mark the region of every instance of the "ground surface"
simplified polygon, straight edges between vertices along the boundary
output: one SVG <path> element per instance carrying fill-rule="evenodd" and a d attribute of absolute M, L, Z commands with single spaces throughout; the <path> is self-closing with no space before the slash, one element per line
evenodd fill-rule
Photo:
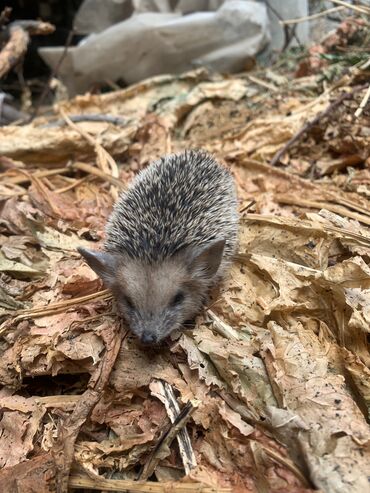
<path fill-rule="evenodd" d="M 370 461 L 368 415 L 370 392 L 368 338 L 370 316 L 370 179 L 369 164 L 370 124 L 367 110 L 358 117 L 353 116 L 367 90 L 367 70 L 349 72 L 333 85 L 319 86 L 315 75 L 290 81 L 270 71 L 259 77 L 212 77 L 202 70 L 179 77 L 158 77 L 128 89 L 101 96 L 81 96 L 56 108 L 54 117 L 40 117 L 29 125 L 0 128 L 1 178 L 0 241 L 1 389 L 0 490 L 49 492 L 68 487 L 109 491 L 308 492 L 316 488 L 326 492 L 366 492 Z M 237 182 L 241 214 L 239 253 L 228 279 L 192 332 L 174 335 L 172 342 L 156 350 L 142 349 L 116 316 L 110 295 L 76 252 L 78 244 L 96 248 L 102 242 L 105 221 L 118 194 L 152 158 L 189 147 L 202 147 L 212 152 L 231 169 Z M 330 105 L 330 111 L 313 125 L 271 166 L 270 161 L 291 137 Z M 71 123 L 72 115 L 115 115 L 120 121 Z M 132 483 L 139 477 L 149 482 Z"/>

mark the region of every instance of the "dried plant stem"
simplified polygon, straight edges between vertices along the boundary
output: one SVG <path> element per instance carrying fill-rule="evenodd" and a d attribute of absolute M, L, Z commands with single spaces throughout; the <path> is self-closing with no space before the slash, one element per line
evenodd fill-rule
<path fill-rule="evenodd" d="M 318 13 L 312 14 L 313 15 L 303 16 L 299 18 L 297 18 L 278 21 L 282 25 L 289 25 L 296 24 L 312 20 L 317 19 L 330 14 L 344 10 L 346 8 L 343 6 L 337 6 L 339 7 L 335 7 L 327 9 Z"/>
<path fill-rule="evenodd" d="M 123 183 L 118 179 L 111 175 L 105 173 L 100 169 L 85 163 L 77 162 L 70 165 L 70 168 L 77 169 L 84 172 L 98 177 L 114 185 L 121 190 L 125 188 Z"/>
<path fill-rule="evenodd" d="M 333 192 L 320 184 L 314 183 L 297 175 L 294 175 L 281 168 L 276 168 L 264 163 L 249 158 L 242 162 L 250 164 L 267 175 L 272 175 L 285 180 L 293 185 L 293 187 L 299 187 L 300 191 L 303 191 L 316 193 L 328 200 L 347 207 L 363 214 L 370 216 L 370 210 L 348 199 L 344 198 L 342 193 L 338 194 Z M 252 203 L 247 205 L 247 211 L 253 204 L 253 200 Z M 243 207 L 239 212 L 241 214 L 245 212 Z"/>
<path fill-rule="evenodd" d="M 366 15 L 370 15 L 370 9 L 367 7 L 363 6 L 359 6 L 351 4 L 342 0 L 331 0 L 331 2 L 338 5 L 343 6 L 356 12 L 361 13 Z"/>
<path fill-rule="evenodd" d="M 296 205 L 301 207 L 305 207 L 317 209 L 326 209 L 330 211 L 349 218 L 354 219 L 366 225 L 370 226 L 370 218 L 367 217 L 358 213 L 352 212 L 343 207 L 326 202 L 317 201 L 291 197 L 291 196 L 282 195 L 278 194 L 276 197 L 277 201 L 282 204 Z"/>
<path fill-rule="evenodd" d="M 70 172 L 70 170 L 66 167 L 60 168 L 49 170 L 37 171 L 33 173 L 23 172 L 22 174 L 22 170 L 17 170 L 24 176 L 14 176 L 14 177 L 4 174 L 1 181 L 6 181 L 7 183 L 18 184 L 25 184 L 31 181 L 33 177 L 38 178 L 48 177 L 51 176 L 58 175 Z"/>
<path fill-rule="evenodd" d="M 254 76 L 248 75 L 247 78 L 252 82 L 273 92 L 277 92 L 280 90 L 275 86 L 267 82 Z"/>
<path fill-rule="evenodd" d="M 171 385 L 164 381 L 158 380 L 154 380 L 151 385 L 152 393 L 154 391 L 156 396 L 160 398 L 164 403 L 168 416 L 173 424 L 175 423 L 181 413 L 179 404 L 178 404 L 175 393 Z M 197 464 L 187 429 L 184 427 L 178 432 L 177 438 L 179 449 L 186 475 L 188 475 L 192 469 L 196 467 Z"/>
<path fill-rule="evenodd" d="M 160 460 L 160 452 L 164 449 L 169 447 L 174 439 L 187 423 L 195 409 L 190 400 L 184 407 L 181 411 L 176 417 L 174 421 L 165 431 L 162 435 L 160 439 L 152 452 L 139 477 L 139 479 L 146 479 L 152 475 L 157 465 Z"/>
<path fill-rule="evenodd" d="M 370 210 L 349 200 L 344 198 L 340 196 L 336 196 L 336 194 L 332 193 L 328 192 L 330 193 L 324 194 L 324 195 L 327 200 L 332 201 L 338 204 L 338 205 L 342 205 L 361 213 L 366 215 L 370 217 Z"/>
<path fill-rule="evenodd" d="M 250 201 L 244 206 L 239 210 L 239 214 L 241 214 L 248 211 L 249 210 L 256 204 L 256 200 L 252 199 L 254 200 Z"/>
<path fill-rule="evenodd" d="M 209 493 L 231 493 L 231 488 L 216 488 L 196 483 L 170 482 L 161 483 L 157 482 L 144 482 L 125 480 L 112 480 L 101 478 L 91 479 L 89 476 L 80 474 L 72 474 L 69 481 L 69 487 L 76 489 L 90 489 L 119 492 L 121 493 L 125 491 L 135 493 Z"/>
<path fill-rule="evenodd" d="M 183 428 L 178 431 L 177 438 L 180 453 L 184 467 L 187 476 L 197 465 L 189 434 L 185 426 L 186 423 L 195 409 L 195 406 L 191 403 Z M 166 382 L 162 382 L 163 388 L 167 401 L 166 409 L 172 423 L 174 424 L 181 413 L 173 388 Z"/>
<path fill-rule="evenodd" d="M 361 102 L 354 115 L 356 118 L 360 117 L 363 111 L 367 104 L 370 97 L 370 85 L 369 85 L 366 92 L 364 97 Z"/>
<path fill-rule="evenodd" d="M 212 320 L 213 321 L 213 325 L 216 330 L 221 336 L 226 338 L 230 340 L 238 340 L 243 339 L 242 333 L 234 329 L 228 324 L 221 319 L 213 310 L 207 309 L 207 313 Z"/>
<path fill-rule="evenodd" d="M 370 239 L 362 235 L 344 228 L 341 228 L 324 224 L 312 223 L 306 220 L 299 219 L 299 221 L 294 219 L 287 220 L 287 218 L 282 219 L 277 216 L 270 216 L 258 214 L 246 214 L 245 219 L 249 222 L 259 222 L 279 225 L 283 228 L 302 229 L 306 229 L 314 231 L 322 231 L 334 233 L 344 238 L 352 239 L 361 245 L 370 246 Z"/>
<path fill-rule="evenodd" d="M 312 486 L 308 481 L 304 475 L 294 462 L 286 457 L 283 456 L 273 449 L 264 445 L 260 445 L 261 449 L 272 459 L 277 463 L 285 467 L 295 474 L 295 475 L 303 485 L 308 488 Z"/>
<path fill-rule="evenodd" d="M 119 177 L 118 167 L 115 161 L 111 155 L 104 149 L 105 148 L 87 132 L 83 130 L 74 123 L 72 122 L 70 118 L 61 107 L 59 112 L 68 125 L 77 132 L 85 138 L 93 147 L 95 151 L 96 155 L 96 160 L 98 168 L 106 175 L 111 175 L 115 179 Z M 111 193 L 114 199 L 117 200 L 119 193 L 117 189 L 117 185 L 111 185 Z"/>
<path fill-rule="evenodd" d="M 71 307 L 88 302 L 89 301 L 100 299 L 108 299 L 112 296 L 109 290 L 102 290 L 100 292 L 61 302 L 35 308 L 18 310 L 12 313 L 12 318 L 4 322 L 0 327 L 0 335 L 7 331 L 12 323 L 31 318 L 36 318 L 44 316 L 56 314 L 62 312 Z"/>
<path fill-rule="evenodd" d="M 71 30 L 68 35 L 63 51 L 59 60 L 57 64 L 50 75 L 49 79 L 43 90 L 42 94 L 38 100 L 33 112 L 30 118 L 26 123 L 30 123 L 37 115 L 44 101 L 50 90 L 50 84 L 52 79 L 56 77 L 65 58 L 67 56 L 68 50 L 72 42 L 74 34 L 74 30 Z"/>
<path fill-rule="evenodd" d="M 76 180 L 68 185 L 64 186 L 66 187 L 59 188 L 55 190 L 55 193 L 61 194 L 71 190 L 77 187 L 83 183 L 89 180 L 91 181 L 91 176 L 84 176 L 84 177 L 78 180 Z"/>
<path fill-rule="evenodd" d="M 73 123 L 86 122 L 104 122 L 113 124 L 118 126 L 122 126 L 128 124 L 128 120 L 115 115 L 99 114 L 86 114 L 84 115 L 73 115 L 69 117 Z M 63 126 L 67 124 L 64 119 L 62 120 L 57 120 L 41 126 L 40 128 L 50 128 Z"/>

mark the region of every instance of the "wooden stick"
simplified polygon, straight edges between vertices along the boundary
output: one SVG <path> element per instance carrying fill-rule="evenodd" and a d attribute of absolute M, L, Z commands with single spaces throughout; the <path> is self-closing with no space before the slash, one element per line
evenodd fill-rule
<path fill-rule="evenodd" d="M 114 178 L 118 178 L 118 169 L 117 165 L 115 161 L 112 157 L 103 147 L 103 146 L 88 133 L 71 121 L 70 117 L 68 116 L 62 108 L 60 108 L 59 111 L 62 117 L 70 127 L 86 139 L 94 148 L 96 154 L 98 167 L 106 174 L 110 173 Z"/>
<path fill-rule="evenodd" d="M 47 22 L 36 20 L 20 20 L 12 22 L 11 26 L 18 26 L 25 30 L 31 35 L 47 35 L 53 33 L 55 30 L 55 26 Z"/>
<path fill-rule="evenodd" d="M 51 34 L 56 28 L 51 24 L 46 22 L 30 20 L 20 20 L 12 23 L 6 28 L 9 33 L 9 39 L 5 46 L 0 53 L 0 78 L 4 77 L 14 66 L 16 66 L 26 52 L 29 41 L 31 35 L 38 34 L 36 35 Z M 2 16 L 6 16 L 10 13 L 3 11 Z"/>
<path fill-rule="evenodd" d="M 4 48 L 0 51 L 0 78 L 4 77 L 20 60 L 24 54 L 26 52 L 29 40 L 29 34 L 21 27 L 16 25 L 11 27 L 10 28 L 10 37 Z"/>

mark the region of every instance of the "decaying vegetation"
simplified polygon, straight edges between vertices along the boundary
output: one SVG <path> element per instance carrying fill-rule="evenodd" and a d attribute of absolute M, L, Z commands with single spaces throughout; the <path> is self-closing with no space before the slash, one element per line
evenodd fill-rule
<path fill-rule="evenodd" d="M 36 118 L 31 124 L 0 128 L 0 229 L 1 392 L 0 491 L 32 491 L 36 483 L 38 493 L 84 490 L 152 492 L 307 492 L 319 489 L 326 492 L 363 492 L 367 490 L 370 459 L 368 422 L 370 394 L 368 339 L 370 316 L 370 177 L 369 62 L 362 57 L 354 63 L 331 53 L 317 76 L 309 58 L 305 58 L 300 79 L 278 68 L 228 77 L 212 76 L 202 69 L 179 77 L 161 76 L 106 95 L 85 95 L 55 106 L 54 113 Z M 230 166 L 237 182 L 242 216 L 239 252 L 228 280 L 213 296 L 212 302 L 193 330 L 178 334 L 159 349 L 142 348 L 118 318 L 109 293 L 76 252 L 78 244 L 95 248 L 102 242 L 105 221 L 118 194 L 151 159 L 189 147 L 204 147 Z M 353 36 L 366 36 L 366 25 L 357 22 Z M 279 62 L 289 68 L 289 56 Z"/>

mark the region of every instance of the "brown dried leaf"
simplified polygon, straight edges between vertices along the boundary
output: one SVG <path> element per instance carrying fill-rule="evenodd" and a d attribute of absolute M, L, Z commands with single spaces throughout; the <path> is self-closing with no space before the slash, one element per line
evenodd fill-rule
<path fill-rule="evenodd" d="M 1 468 L 14 466 L 26 460 L 28 455 L 34 448 L 34 438 L 41 425 L 41 421 L 46 411 L 46 409 L 39 405 L 34 398 L 27 399 L 23 397 L 15 395 L 16 396 L 0 397 L 0 406 L 1 414 L 0 427 L 2 431 L 0 439 L 0 466 Z"/>
<path fill-rule="evenodd" d="M 12 467 L 6 468 L 0 471 L 0 490 L 5 493 L 55 493 L 55 473 L 56 473 L 54 460 L 50 454 L 44 454 L 36 457 L 31 460 L 18 464 Z"/>
<path fill-rule="evenodd" d="M 367 478 L 367 448 L 369 444 L 370 433 L 363 416 L 344 385 L 344 378 L 340 375 L 332 372 L 330 356 L 315 334 L 298 322 L 289 326 L 289 332 L 275 322 L 270 322 L 271 342 L 264 343 L 265 351 L 264 360 L 281 406 L 299 415 L 304 424 L 304 428 L 299 429 L 296 439 L 305 452 L 304 459 L 310 470 L 311 477 L 317 486 L 329 491 L 350 487 L 350 491 L 359 492 L 366 490 Z"/>

